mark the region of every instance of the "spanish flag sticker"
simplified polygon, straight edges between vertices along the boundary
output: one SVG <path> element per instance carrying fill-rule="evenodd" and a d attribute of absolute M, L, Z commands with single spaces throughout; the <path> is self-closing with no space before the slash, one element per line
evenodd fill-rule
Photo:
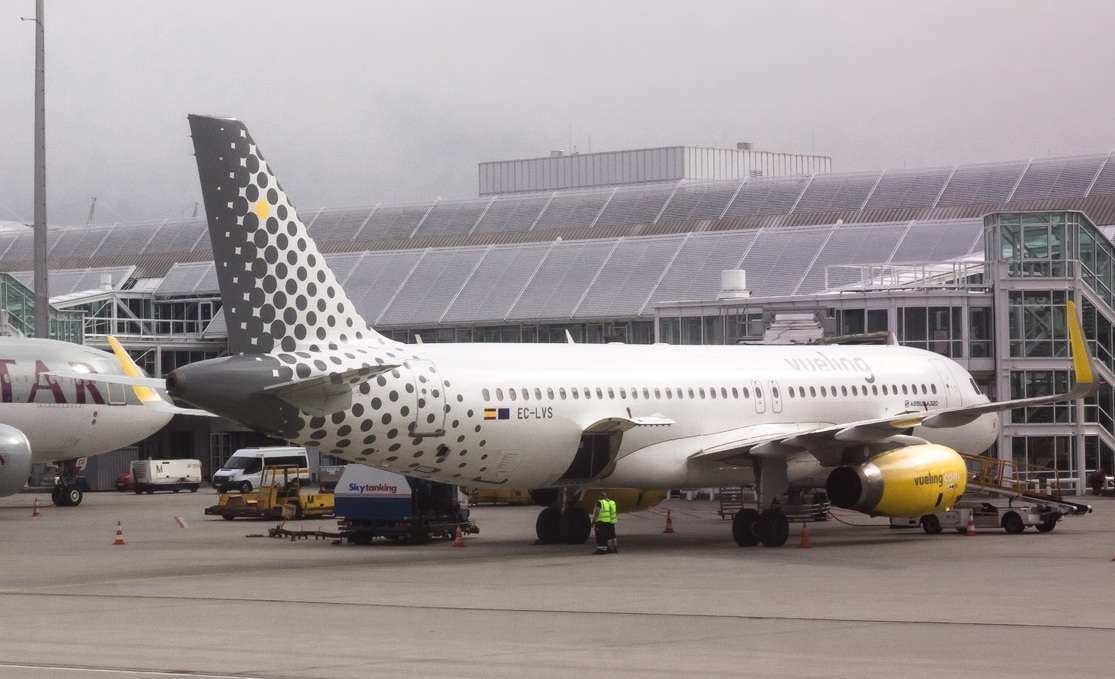
<path fill-rule="evenodd" d="M 503 420 L 510 419 L 510 412 L 509 408 L 484 408 L 484 420 Z"/>

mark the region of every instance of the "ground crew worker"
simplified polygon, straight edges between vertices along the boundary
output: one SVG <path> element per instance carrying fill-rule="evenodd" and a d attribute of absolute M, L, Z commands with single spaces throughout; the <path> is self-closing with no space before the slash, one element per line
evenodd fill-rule
<path fill-rule="evenodd" d="M 595 507 L 592 519 L 595 526 L 596 538 L 596 548 L 593 554 L 605 554 L 610 552 L 614 553 L 618 552 L 615 529 L 618 518 L 618 514 L 615 501 L 608 498 L 606 493 L 602 493 Z"/>

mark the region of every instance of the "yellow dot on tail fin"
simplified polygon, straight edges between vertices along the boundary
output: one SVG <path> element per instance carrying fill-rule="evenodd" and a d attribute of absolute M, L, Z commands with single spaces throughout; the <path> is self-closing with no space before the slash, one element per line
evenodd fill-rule
<path fill-rule="evenodd" d="M 254 211 L 261 222 L 267 219 L 270 213 L 270 207 L 268 203 L 265 199 L 261 198 L 254 203 Z"/>

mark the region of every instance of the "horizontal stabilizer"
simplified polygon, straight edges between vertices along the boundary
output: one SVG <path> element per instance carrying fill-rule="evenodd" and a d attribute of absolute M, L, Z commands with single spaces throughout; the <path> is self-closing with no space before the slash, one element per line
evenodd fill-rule
<path fill-rule="evenodd" d="M 297 379 L 266 387 L 263 392 L 273 395 L 311 415 L 323 416 L 347 410 L 352 407 L 352 394 L 353 388 L 384 372 L 398 368 L 398 365 L 375 365 L 356 368 L 340 372 L 330 373 L 304 379 Z"/>
<path fill-rule="evenodd" d="M 80 372 L 73 370 L 55 369 L 44 373 L 52 377 L 99 382 L 104 383 L 143 387 L 166 390 L 165 379 L 146 377 Z"/>

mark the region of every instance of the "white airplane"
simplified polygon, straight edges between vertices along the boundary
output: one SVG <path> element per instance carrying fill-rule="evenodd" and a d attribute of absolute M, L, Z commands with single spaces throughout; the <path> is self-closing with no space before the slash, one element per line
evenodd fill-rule
<path fill-rule="evenodd" d="M 115 354 L 76 344 L 46 339 L 0 337 L 0 497 L 20 492 L 28 480 L 32 463 L 60 463 L 61 473 L 52 492 L 53 503 L 60 506 L 77 506 L 82 500 L 83 494 L 77 483 L 77 460 L 125 447 L 160 430 L 176 412 L 200 414 L 193 410 L 178 408 L 149 387 L 99 383 L 94 379 L 100 375 L 142 377 L 143 373 L 114 338 L 108 338 Z"/>
<path fill-rule="evenodd" d="M 164 383 L 171 395 L 271 435 L 351 461 L 428 479 L 469 485 L 552 490 L 536 525 L 540 541 L 579 543 L 588 538 L 589 520 L 583 504 L 594 488 L 664 489 L 757 484 L 760 511 L 744 509 L 733 520 L 733 536 L 740 545 L 783 545 L 789 532 L 784 507 L 798 488 L 826 488 L 832 503 L 875 515 L 914 516 L 949 508 L 967 487 L 965 462 L 955 451 L 981 452 L 994 442 L 999 424 L 996 412 L 1016 407 L 1077 398 L 1093 389 L 1093 378 L 1074 308 L 1068 308 L 1077 386 L 1068 394 L 990 404 L 965 369 L 935 353 L 895 346 L 739 346 L 705 347 L 551 344 L 403 344 L 378 335 L 355 310 L 244 125 L 235 119 L 189 116 L 232 355 L 188 365 L 172 372 Z"/>

